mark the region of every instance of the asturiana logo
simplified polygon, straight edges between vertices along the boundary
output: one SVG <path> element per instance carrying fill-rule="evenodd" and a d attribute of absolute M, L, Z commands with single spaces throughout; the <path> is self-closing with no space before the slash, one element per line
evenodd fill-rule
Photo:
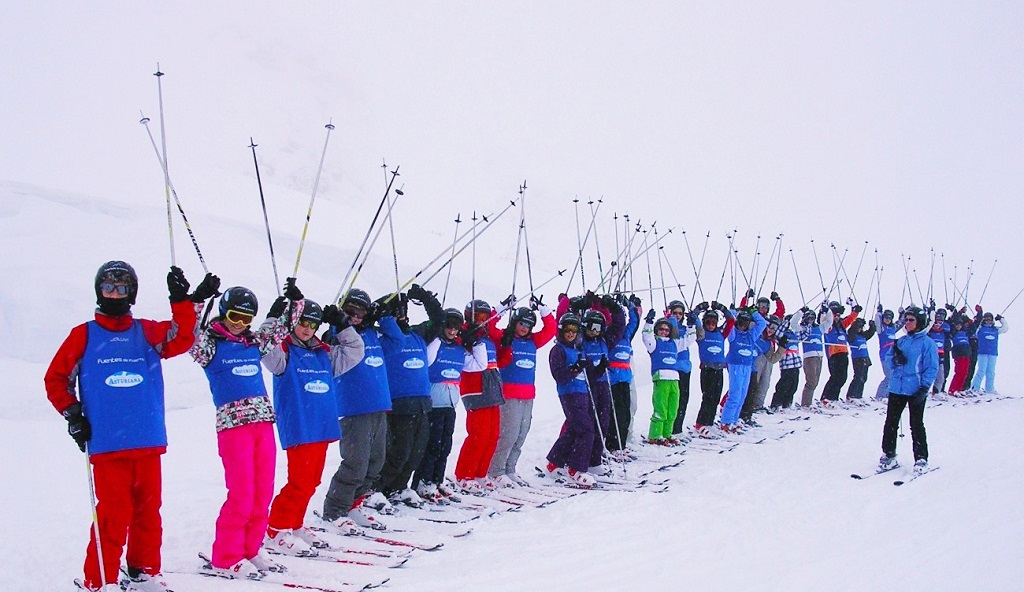
<path fill-rule="evenodd" d="M 318 394 L 323 394 L 329 392 L 330 386 L 326 382 L 319 380 L 315 380 L 310 382 L 309 382 L 304 385 L 304 390 L 311 393 Z"/>
<path fill-rule="evenodd" d="M 138 374 L 125 371 L 121 371 L 107 377 L 104 382 L 107 386 L 119 388 L 127 388 L 136 386 L 144 381 L 144 377 Z"/>
<path fill-rule="evenodd" d="M 527 369 L 531 369 L 535 367 L 535 361 L 528 359 L 520 359 L 515 362 L 515 365 L 520 368 Z"/>
<path fill-rule="evenodd" d="M 459 379 L 461 376 L 461 372 L 457 370 L 450 368 L 446 368 L 441 371 L 441 376 L 448 379 Z"/>
<path fill-rule="evenodd" d="M 663 357 L 662 360 L 663 363 L 668 364 L 674 365 L 677 361 L 678 360 L 674 357 Z"/>
<path fill-rule="evenodd" d="M 382 366 L 384 362 L 383 358 L 378 356 L 367 356 L 364 361 L 366 365 L 376 368 Z"/>
<path fill-rule="evenodd" d="M 614 354 L 614 358 L 621 360 L 628 360 L 630 357 L 630 353 L 626 351 L 619 351 Z"/>
<path fill-rule="evenodd" d="M 254 364 L 246 364 L 233 367 L 231 371 L 233 375 L 245 377 L 253 376 L 259 373 L 259 367 Z"/>
<path fill-rule="evenodd" d="M 423 359 L 419 358 L 411 358 L 403 362 L 403 366 L 407 369 L 419 369 L 424 367 L 425 363 Z"/>
<path fill-rule="evenodd" d="M 712 354 L 718 354 L 723 352 L 723 348 L 716 346 L 710 346 L 712 347 L 708 347 L 708 352 Z"/>

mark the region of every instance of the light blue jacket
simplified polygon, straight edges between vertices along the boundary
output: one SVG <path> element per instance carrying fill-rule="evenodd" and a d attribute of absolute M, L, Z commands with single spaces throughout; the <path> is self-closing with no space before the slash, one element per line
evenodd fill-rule
<path fill-rule="evenodd" d="M 893 362 L 893 347 L 885 355 L 884 363 L 890 374 L 889 383 L 889 393 L 897 395 L 912 396 L 922 387 L 930 387 L 934 382 L 939 369 L 939 359 L 937 345 L 924 330 L 898 338 L 896 344 L 903 353 L 907 360 L 906 364 L 896 366 Z"/>

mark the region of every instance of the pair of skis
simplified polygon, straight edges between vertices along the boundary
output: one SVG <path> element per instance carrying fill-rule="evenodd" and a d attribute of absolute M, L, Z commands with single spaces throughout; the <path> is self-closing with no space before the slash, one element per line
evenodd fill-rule
<path fill-rule="evenodd" d="M 899 479 L 893 481 L 893 486 L 901 486 L 911 482 L 922 476 L 939 469 L 939 466 L 929 466 L 922 471 L 913 471 Z M 871 473 L 859 474 L 851 474 L 850 477 L 857 480 L 863 480 L 890 472 L 901 467 L 898 465 L 889 469 L 877 470 Z"/>

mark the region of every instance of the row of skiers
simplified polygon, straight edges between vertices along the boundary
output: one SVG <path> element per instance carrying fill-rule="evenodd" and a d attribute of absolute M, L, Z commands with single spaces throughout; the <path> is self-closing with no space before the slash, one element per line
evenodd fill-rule
<path fill-rule="evenodd" d="M 342 459 L 330 482 L 322 510 L 322 526 L 344 535 L 381 527 L 374 512 L 389 512 L 392 502 L 440 501 L 451 494 L 526 484 L 515 471 L 532 420 L 538 350 L 557 337 L 548 359 L 566 421 L 548 455 L 548 470 L 581 487 L 591 486 L 594 472 L 604 471 L 604 450 L 623 456 L 633 416 L 632 340 L 640 325 L 641 301 L 633 295 L 560 295 L 556 313 L 533 295 L 525 308 L 511 295 L 499 311 L 475 298 L 462 311 L 442 307 L 434 294 L 415 285 L 405 294 L 390 294 L 374 300 L 363 290 L 351 289 L 338 304 L 323 307 L 304 297 L 291 277 L 257 328 L 257 296 L 244 287 L 221 288 L 218 277 L 208 274 L 194 292 L 178 267 L 167 274 L 172 320 L 159 322 L 132 318 L 139 279 L 129 264 L 114 260 L 100 267 L 94 282 L 98 307 L 94 320 L 75 328 L 59 349 L 44 378 L 50 402 L 67 419 L 69 432 L 93 463 L 98 515 L 86 554 L 84 588 L 92 590 L 116 583 L 126 540 L 125 588 L 139 590 L 167 590 L 160 574 L 160 457 L 167 448 L 160 360 L 189 351 L 206 373 L 216 409 L 216 430 L 228 494 L 217 520 L 211 565 L 223 576 L 255 579 L 282 568 L 265 551 L 310 556 L 326 544 L 305 524 L 309 501 L 320 484 L 329 443 L 339 441 Z M 661 319 L 648 310 L 642 341 L 651 358 L 654 409 L 647 440 L 658 444 L 678 444 L 689 393 L 689 345 L 699 344 L 702 398 L 694 432 L 710 436 L 728 368 L 729 389 L 718 426 L 733 432 L 762 405 L 771 365 L 779 361 L 782 375 L 771 406 L 788 407 L 796 390 L 801 358 L 810 384 L 817 346 L 828 347 L 831 376 L 822 397 L 833 402 L 846 379 L 838 359 L 871 335 L 856 329 L 857 305 L 847 318 L 838 304 L 788 317 L 777 293 L 747 308 L 748 291 L 738 309 L 703 302 L 689 312 L 681 301 L 672 301 Z M 459 400 L 467 410 L 467 436 L 456 462 L 454 485 L 444 481 Z M 287 482 L 274 497 L 275 425 L 287 459 Z M 978 311 L 979 369 L 993 353 L 984 347 L 991 323 Z M 879 316 L 880 335 L 894 336 L 899 325 L 883 310 Z M 208 323 L 197 323 L 205 302 L 219 294 L 216 313 Z M 429 320 L 413 326 L 409 323 L 409 304 L 422 304 Z M 273 403 L 264 388 L 262 368 L 273 374 Z M 511 312 L 505 328 L 497 327 L 502 312 Z"/>

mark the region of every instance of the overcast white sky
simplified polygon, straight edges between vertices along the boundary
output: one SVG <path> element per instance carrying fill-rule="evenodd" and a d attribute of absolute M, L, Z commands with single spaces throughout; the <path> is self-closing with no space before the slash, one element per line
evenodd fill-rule
<path fill-rule="evenodd" d="M 1024 5 L 1018 2 L 557 2 L 334 2 L 144 3 L 5 3 L 0 10 L 4 43 L 0 81 L 0 179 L 118 200 L 163 202 L 162 176 L 139 120 L 139 109 L 158 122 L 154 69 L 162 63 L 171 176 L 199 227 L 203 215 L 233 216 L 243 207 L 258 224 L 249 137 L 258 144 L 274 220 L 297 220 L 306 206 L 329 118 L 336 124 L 318 197 L 353 214 L 352 231 L 360 237 L 382 190 L 381 159 L 400 165 L 408 196 L 395 217 L 406 244 L 416 244 L 428 229 L 434 232 L 426 251 L 448 239 L 453 214 L 492 210 L 528 179 L 532 236 L 561 234 L 566 253 L 553 256 L 549 268 L 565 267 L 576 247 L 571 197 L 605 197 L 604 210 L 690 230 L 690 238 L 714 232 L 709 252 L 724 256 L 726 229 L 739 228 L 738 245 L 745 261 L 752 259 L 755 236 L 761 233 L 763 257 L 779 232 L 797 253 L 805 289 L 813 269 L 808 239 L 859 253 L 864 240 L 881 251 L 889 291 L 903 287 L 898 253 L 914 254 L 921 275 L 932 247 L 962 271 L 971 259 L 982 276 L 1000 258 L 988 299 L 1001 308 L 1021 286 L 1018 237 L 1024 181 Z M 313 227 L 313 238 L 352 247 L 356 239 Z M 672 263 L 681 276 L 689 264 L 677 241 Z M 413 254 L 402 258 L 411 269 L 422 263 Z M 606 218 L 602 241 L 613 242 Z M 706 266 L 717 277 L 722 264 Z"/>

